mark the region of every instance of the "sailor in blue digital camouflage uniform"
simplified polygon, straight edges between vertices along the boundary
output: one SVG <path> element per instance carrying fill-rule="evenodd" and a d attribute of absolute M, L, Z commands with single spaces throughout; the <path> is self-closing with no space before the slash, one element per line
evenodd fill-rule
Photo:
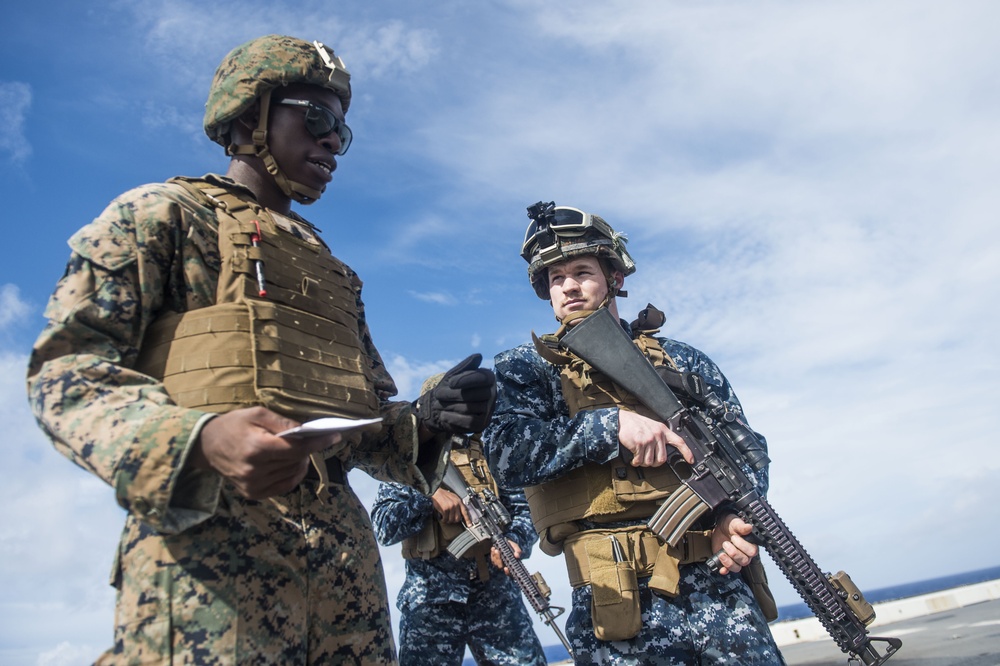
<path fill-rule="evenodd" d="M 656 508 L 681 482 L 665 462 L 668 445 L 677 448 L 690 463 L 692 454 L 681 438 L 660 422 L 640 414 L 641 404 L 556 343 L 568 326 L 600 308 L 608 308 L 615 317 L 625 277 L 636 270 L 622 236 L 601 218 L 576 209 L 540 203 L 529 208 L 530 222 L 522 249 L 530 282 L 540 298 L 549 301 L 561 329 L 495 356 L 498 396 L 493 418 L 483 435 L 488 461 L 502 486 L 525 489 L 542 551 L 552 555 L 564 553 L 574 598 L 566 628 L 577 664 L 693 665 L 698 664 L 783 665 L 760 604 L 773 611 L 756 546 L 745 539 L 752 528 L 733 514 L 725 513 L 693 526 L 677 549 L 665 545 L 644 525 Z M 622 321 L 623 327 L 656 367 L 697 374 L 737 414 L 742 414 L 740 403 L 719 368 L 703 353 L 687 344 L 656 336 L 664 316 L 650 304 L 630 325 Z M 720 572 L 714 574 L 703 562 L 722 549 Z M 766 470 L 754 477 L 762 492 L 767 488 Z M 633 454 L 629 465 L 618 453 L 624 448 Z"/>
<path fill-rule="evenodd" d="M 473 546 L 459 559 L 446 550 L 463 531 L 470 518 L 460 497 L 442 486 L 429 497 L 397 483 L 382 483 L 379 489 L 371 514 L 377 540 L 385 547 L 402 541 L 402 553 L 406 563 L 406 579 L 396 603 L 401 612 L 399 628 L 400 666 L 460 666 L 467 644 L 478 664 L 521 666 L 545 665 L 546 660 L 517 584 L 503 572 L 498 552 L 487 541 Z M 518 558 L 527 558 L 537 538 L 523 492 L 509 492 L 499 489 L 485 462 L 480 437 L 456 438 L 450 458 L 472 491 L 492 490 L 512 518 L 505 534 Z M 421 392 L 429 391 L 440 376 L 430 377 Z"/>

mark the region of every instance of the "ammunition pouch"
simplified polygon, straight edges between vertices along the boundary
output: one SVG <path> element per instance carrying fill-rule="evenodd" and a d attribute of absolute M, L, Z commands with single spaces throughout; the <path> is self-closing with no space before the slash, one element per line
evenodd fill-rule
<path fill-rule="evenodd" d="M 567 537 L 563 543 L 570 583 L 574 588 L 591 584 L 592 592 L 592 605 L 591 612 L 595 635 L 600 640 L 627 640 L 635 637 L 641 630 L 641 612 L 638 590 L 638 579 L 649 578 L 649 589 L 666 596 L 674 596 L 678 593 L 679 565 L 705 561 L 712 555 L 711 532 L 688 532 L 676 549 L 667 545 L 643 525 L 625 528 L 587 530 Z"/>
<path fill-rule="evenodd" d="M 607 464 L 586 463 L 563 476 L 536 486 L 525 488 L 525 493 L 536 530 L 542 538 L 539 547 L 548 554 L 559 554 L 559 541 L 576 531 L 575 522 L 581 519 L 597 523 L 620 522 L 625 520 L 644 519 L 653 515 L 659 503 L 668 497 L 681 483 L 670 467 L 638 468 L 627 464 L 619 457 Z"/>

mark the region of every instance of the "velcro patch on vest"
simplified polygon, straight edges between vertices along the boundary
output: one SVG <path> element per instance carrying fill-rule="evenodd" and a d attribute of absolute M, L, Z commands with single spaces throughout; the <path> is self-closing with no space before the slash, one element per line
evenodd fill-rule
<path fill-rule="evenodd" d="M 315 234 L 311 227 L 293 219 L 270 210 L 270 214 L 274 221 L 275 225 L 299 239 L 314 245 L 319 246 L 324 245 Z"/>

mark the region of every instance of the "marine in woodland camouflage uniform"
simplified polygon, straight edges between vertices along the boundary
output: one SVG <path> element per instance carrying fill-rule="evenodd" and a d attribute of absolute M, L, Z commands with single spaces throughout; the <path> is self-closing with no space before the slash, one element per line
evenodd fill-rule
<path fill-rule="evenodd" d="M 354 346 L 380 428 L 357 436 L 327 435 L 294 440 L 275 436 L 303 420 L 303 413 L 280 414 L 260 404 L 218 413 L 178 405 L 159 379 L 136 370 L 147 332 L 167 313 L 185 315 L 217 304 L 220 273 L 233 258 L 220 254 L 220 208 L 179 180 L 143 186 L 121 195 L 94 221 L 69 239 L 72 255 L 45 313 L 49 321 L 33 349 L 28 372 L 29 401 L 39 423 L 61 453 L 111 485 L 127 517 L 110 582 L 118 589 L 114 646 L 98 662 L 121 664 L 384 664 L 396 661 L 382 569 L 368 515 L 346 480 L 345 471 L 355 466 L 380 479 L 406 483 L 427 494 L 436 489 L 444 469 L 451 432 L 441 428 L 441 402 L 431 429 L 410 403 L 388 401 L 397 392 L 368 333 L 358 276 L 331 257 L 311 224 L 290 210 L 291 200 L 309 204 L 320 197 L 351 137 L 342 119 L 350 100 L 349 76 L 341 61 L 324 45 L 271 34 L 232 50 L 218 70 L 206 109 L 205 131 L 233 156 L 227 176 L 210 175 L 196 180 L 219 196 L 279 220 L 283 230 L 314 245 L 318 256 L 342 268 L 342 281 L 352 289 L 345 326 L 356 331 Z M 473 370 L 461 374 L 469 385 L 493 383 L 492 372 Z M 476 393 L 463 413 L 487 413 L 490 400 Z"/>
<path fill-rule="evenodd" d="M 476 559 L 455 557 L 445 551 L 428 559 L 413 557 L 405 559 L 406 579 L 399 593 L 397 606 L 401 612 L 399 632 L 401 666 L 432 666 L 461 665 L 467 644 L 478 663 L 517 666 L 545 665 L 546 660 L 517 584 L 492 564 L 486 564 L 485 580 Z M 419 535 L 435 518 L 435 502 L 449 502 L 453 512 L 461 500 L 447 489 L 440 487 L 432 498 L 396 483 L 382 483 L 371 512 L 377 540 L 385 547 Z M 521 558 L 527 558 L 537 537 L 523 492 L 501 491 L 498 497 L 512 518 L 506 537 L 520 549 Z"/>
<path fill-rule="evenodd" d="M 784 664 L 761 610 L 746 584 L 736 572 L 757 552 L 756 547 L 717 526 L 712 534 L 714 550 L 726 549 L 722 572 L 713 574 L 703 562 L 681 564 L 676 597 L 653 592 L 649 576 L 638 578 L 638 593 L 642 630 L 631 640 L 601 640 L 596 637 L 592 613 L 595 592 L 589 583 L 575 587 L 566 629 L 577 664 L 689 665 L 694 664 Z M 587 463 L 608 463 L 616 459 L 626 443 L 625 419 L 638 416 L 616 408 L 584 409 L 571 418 L 560 375 L 560 368 L 542 357 L 534 344 L 528 343 L 498 354 L 494 360 L 499 394 L 493 418 L 483 435 L 489 465 L 504 486 L 527 488 L 559 478 Z M 549 299 L 559 322 L 570 313 L 607 307 L 617 316 L 615 296 L 619 295 L 626 275 L 634 271 L 634 265 L 624 248 L 624 238 L 606 226 L 605 231 L 569 229 L 566 236 L 531 241 L 533 229 L 526 235 L 525 257 L 531 264 L 528 274 L 539 297 Z M 703 353 L 682 342 L 660 337 L 659 344 L 680 371 L 697 373 L 734 414 L 742 415 L 742 408 L 732 388 L 716 364 Z M 638 464 L 648 467 L 664 464 L 665 445 L 676 446 L 680 438 L 662 430 L 656 435 L 660 453 L 647 458 L 632 438 L 626 441 Z M 610 530 L 645 524 L 645 518 L 608 522 L 577 521 L 576 527 L 583 535 L 589 530 Z M 768 481 L 766 469 L 754 476 L 762 493 L 766 492 Z M 540 246 L 549 252 L 547 261 L 539 260 Z M 631 326 L 622 320 L 622 325 L 631 336 Z"/>

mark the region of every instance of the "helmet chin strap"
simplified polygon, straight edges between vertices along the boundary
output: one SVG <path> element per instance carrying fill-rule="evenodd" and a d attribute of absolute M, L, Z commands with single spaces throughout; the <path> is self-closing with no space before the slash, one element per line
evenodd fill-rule
<path fill-rule="evenodd" d="M 601 261 L 601 266 L 608 283 L 608 294 L 602 307 L 608 304 L 613 297 L 620 296 L 624 298 L 628 296 L 628 292 L 622 289 L 623 284 L 619 285 L 617 278 L 613 275 L 613 270 L 605 265 L 605 262 Z"/>
<path fill-rule="evenodd" d="M 267 171 L 274 178 L 275 182 L 284 194 L 299 203 L 307 205 L 313 203 L 321 197 L 323 192 L 287 178 L 281 170 L 269 149 L 267 142 L 268 133 L 267 128 L 270 108 L 271 90 L 260 95 L 260 109 L 258 125 L 252 134 L 253 144 L 230 144 L 227 148 L 227 155 L 253 155 L 261 159 Z"/>

